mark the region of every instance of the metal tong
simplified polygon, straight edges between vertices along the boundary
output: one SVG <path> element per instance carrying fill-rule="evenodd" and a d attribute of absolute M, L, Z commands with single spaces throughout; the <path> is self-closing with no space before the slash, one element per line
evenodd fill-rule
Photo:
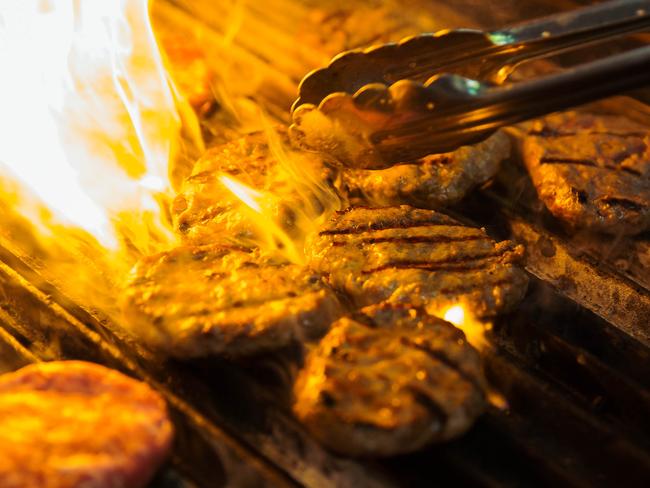
<path fill-rule="evenodd" d="M 389 44 L 339 54 L 328 67 L 311 72 L 301 82 L 299 96 L 292 108 L 293 120 L 289 133 L 300 145 L 333 153 L 345 166 L 376 169 L 431 154 L 445 152 L 483 139 L 500 127 L 519 122 L 650 84 L 650 45 L 567 69 L 558 73 L 520 82 L 504 83 L 518 64 L 599 43 L 627 34 L 650 31 L 650 0 L 616 0 L 551 16 L 492 32 L 472 30 L 450 30 L 408 38 L 397 44 Z"/>

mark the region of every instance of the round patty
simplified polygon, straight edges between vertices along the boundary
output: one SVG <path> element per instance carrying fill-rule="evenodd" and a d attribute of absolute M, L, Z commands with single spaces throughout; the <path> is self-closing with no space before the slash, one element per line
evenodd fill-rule
<path fill-rule="evenodd" d="M 636 234 L 650 229 L 650 128 L 622 117 L 597 115 L 574 112 L 567 112 L 546 117 L 531 124 L 523 145 L 524 160 L 540 199 L 554 216 L 575 228 L 582 228 L 613 234 Z"/>
<path fill-rule="evenodd" d="M 295 385 L 294 413 L 314 436 L 334 451 L 355 456 L 384 456 L 412 452 L 431 442 L 448 440 L 466 431 L 485 407 L 485 382 L 479 355 L 466 341 L 463 332 L 444 321 L 411 307 L 394 304 L 383 304 L 364 309 L 352 318 L 340 319 L 309 355 Z"/>
<path fill-rule="evenodd" d="M 184 182 L 172 205 L 172 215 L 175 228 L 184 241 L 196 244 L 208 244 L 220 239 L 238 243 L 256 243 L 258 228 L 242 202 L 223 183 L 220 178 L 224 175 L 241 183 L 254 190 L 273 195 L 273 200 L 268 202 L 267 215 L 276 225 L 291 237 L 296 237 L 297 222 L 305 212 L 308 216 L 321 214 L 330 199 L 335 198 L 332 186 L 335 173 L 325 164 L 322 156 L 306 152 L 289 150 L 285 129 L 279 128 L 272 134 L 259 132 L 249 134 L 228 143 L 209 149 L 195 164 L 191 174 Z"/>
<path fill-rule="evenodd" d="M 517 265 L 523 258 L 523 247 L 510 241 L 494 242 L 483 229 L 468 226 L 442 213 L 403 205 L 377 208 L 355 207 L 336 213 L 317 235 L 310 238 L 307 249 L 310 265 L 326 276 L 333 287 L 350 296 L 356 306 L 362 307 L 386 300 L 425 307 L 430 314 L 437 315 L 450 306 L 462 303 L 475 317 L 490 317 L 511 309 L 523 298 L 527 285 L 527 276 Z"/>
<path fill-rule="evenodd" d="M 487 139 L 474 145 L 460 147 L 453 152 L 429 155 L 412 162 L 398 164 L 386 169 L 373 170 L 361 169 L 344 169 L 341 178 L 343 190 L 352 204 L 392 205 L 407 204 L 423 208 L 436 208 L 455 204 L 473 189 L 491 179 L 498 171 L 501 162 L 510 155 L 510 143 L 506 134 L 500 131 Z"/>
<path fill-rule="evenodd" d="M 203 246 L 184 246 L 145 258 L 138 263 L 126 288 L 124 308 L 127 322 L 136 335 L 155 347 L 175 357 L 196 357 L 211 354 L 234 356 L 245 356 L 281 348 L 298 339 L 320 337 L 340 314 L 339 304 L 334 294 L 323 282 L 318 274 L 299 265 L 275 262 L 262 256 L 257 252 L 233 246 L 207 245 Z"/>
<path fill-rule="evenodd" d="M 31 365 L 0 377 L 0 486 L 7 488 L 121 487 L 125 488 L 145 486 L 170 451 L 173 433 L 164 400 L 146 384 L 99 365 L 78 361 L 62 361 Z"/>

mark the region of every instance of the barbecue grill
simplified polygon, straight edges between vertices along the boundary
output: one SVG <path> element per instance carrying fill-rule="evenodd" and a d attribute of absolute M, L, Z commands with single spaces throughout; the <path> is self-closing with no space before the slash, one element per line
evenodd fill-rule
<path fill-rule="evenodd" d="M 12 370 L 31 362 L 64 358 L 96 361 L 144 379 L 160 391 L 169 403 L 178 434 L 173 457 L 151 486 L 435 486 L 650 486 L 650 234 L 626 238 L 595 236 L 565 231 L 540 205 L 528 177 L 516 161 L 508 161 L 496 180 L 449 211 L 456 218 L 485 227 L 492 236 L 524 242 L 527 252 L 525 267 L 532 280 L 525 300 L 515 311 L 496 320 L 490 337 L 494 347 L 484 352 L 486 371 L 495 392 L 493 404 L 467 435 L 458 440 L 409 455 L 379 461 L 338 457 L 316 443 L 290 414 L 288 377 L 297 352 L 291 349 L 243 363 L 207 359 L 184 362 L 161 358 L 131 339 L 114 316 L 67 293 L 48 271 L 47 262 L 26 234 L 18 231 L 21 222 L 6 220 L 0 238 L 0 370 Z M 301 29 L 300 19 L 324 25 L 337 19 L 343 31 L 354 26 L 345 23 L 366 2 L 350 2 L 352 6 L 336 9 L 326 2 L 273 0 L 249 5 L 239 35 L 221 55 L 265 76 L 256 97 L 273 119 L 287 123 L 298 80 L 341 46 L 322 48 L 296 46 L 291 39 Z M 381 42 L 432 27 L 492 27 L 576 6 L 576 1 L 542 0 L 484 2 L 464 0 L 447 4 L 434 1 L 391 2 L 377 0 L 372 6 L 394 12 L 398 9 L 421 12 L 411 24 L 392 23 Z M 202 30 L 206 42 L 223 38 L 231 18 L 224 3 L 169 0 L 155 4 L 155 18 L 158 29 Z M 594 106 L 594 110 L 621 113 L 650 123 L 650 109 L 643 101 L 647 94 L 642 91 L 631 97 L 613 98 Z M 77 250 L 69 250 L 65 258 L 75 266 L 87 266 L 90 258 Z M 343 42 L 377 42 L 350 31 Z M 624 39 L 611 49 L 645 41 L 640 36 Z M 254 42 L 256 30 L 274 42 Z M 205 131 L 222 120 L 205 117 Z M 570 55 L 553 61 L 570 64 Z"/>

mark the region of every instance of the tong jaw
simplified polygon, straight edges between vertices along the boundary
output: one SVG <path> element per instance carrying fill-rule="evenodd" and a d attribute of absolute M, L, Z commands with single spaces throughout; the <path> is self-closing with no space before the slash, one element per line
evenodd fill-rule
<path fill-rule="evenodd" d="M 298 98 L 292 105 L 293 123 L 290 129 L 291 138 L 302 147 L 313 148 L 333 154 L 344 166 L 371 169 L 386 168 L 399 161 L 406 161 L 426 155 L 432 139 L 437 137 L 435 118 L 447 108 L 465 106 L 492 84 L 502 82 L 514 68 L 514 56 L 527 48 L 525 44 L 506 44 L 513 40 L 507 36 L 469 29 L 455 29 L 409 37 L 399 42 L 345 52 L 334 58 L 327 67 L 313 71 L 301 81 Z M 439 140 L 437 147 L 449 150 L 480 139 L 464 131 Z M 415 134 L 400 133 L 400 129 L 428 120 Z M 444 71 L 442 75 L 430 75 Z"/>
<path fill-rule="evenodd" d="M 380 83 L 389 86 L 400 80 L 407 79 L 424 82 L 435 72 L 443 71 L 476 79 L 495 81 L 502 80 L 505 73 L 496 75 L 502 68 L 506 58 L 512 56 L 514 51 L 521 50 L 521 46 L 508 49 L 495 49 L 507 38 L 477 30 L 465 29 L 439 31 L 432 34 L 423 34 L 406 38 L 399 42 L 380 45 L 361 50 L 353 50 L 342 53 L 333 59 L 327 67 L 312 71 L 302 81 L 299 88 L 299 97 L 293 105 L 292 111 L 304 104 L 312 104 L 317 105 L 330 94 L 338 92 L 354 93 L 366 85 Z M 468 59 L 480 56 L 477 62 L 467 63 Z"/>
<path fill-rule="evenodd" d="M 436 125 L 432 123 L 432 113 L 441 114 L 449 113 L 454 107 L 465 106 L 481 95 L 486 88 L 484 84 L 456 75 L 435 75 L 424 83 L 403 79 L 389 86 L 382 83 L 372 83 L 364 86 L 352 95 L 344 92 L 331 93 L 318 106 L 308 103 L 300 105 L 293 113 L 293 123 L 289 129 L 292 140 L 303 147 L 316 148 L 332 155 L 345 166 L 369 169 L 380 169 L 388 167 L 398 161 L 408 161 L 428 154 L 428 148 L 437 135 Z M 459 140 L 451 138 L 448 145 L 449 151 L 459 146 Z M 413 132 L 412 127 L 425 120 L 424 125 Z M 468 134 L 459 135 L 464 143 L 468 142 Z M 402 131 L 406 127 L 411 127 L 409 131 Z"/>
<path fill-rule="evenodd" d="M 498 87 L 521 62 L 596 44 L 627 34 L 650 31 L 650 0 L 611 0 L 599 4 L 538 19 L 490 33 L 474 30 L 450 30 L 407 38 L 401 42 L 345 53 L 335 58 L 328 67 L 313 72 L 301 82 L 299 99 L 293 105 L 292 137 L 300 144 L 335 154 L 346 167 L 380 168 L 435 152 L 444 152 L 464 144 L 475 142 L 501 127 L 642 86 L 650 82 L 650 46 L 581 65 L 555 74 Z"/>

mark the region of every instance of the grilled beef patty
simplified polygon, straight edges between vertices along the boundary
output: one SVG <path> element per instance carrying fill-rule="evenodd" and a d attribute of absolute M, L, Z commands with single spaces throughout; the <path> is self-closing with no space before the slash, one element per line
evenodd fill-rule
<path fill-rule="evenodd" d="M 120 373 L 95 364 L 78 361 L 64 361 L 31 365 L 0 377 L 0 485 L 4 488 L 38 487 L 57 488 L 89 487 L 100 488 L 118 487 L 133 488 L 145 486 L 170 451 L 173 432 L 164 400 L 151 388 Z"/>
<path fill-rule="evenodd" d="M 479 355 L 466 341 L 463 333 L 448 323 L 414 308 L 392 304 L 382 304 L 364 309 L 354 318 L 342 318 L 333 325 L 330 331 L 310 353 L 294 387 L 294 412 L 314 436 L 333 450 L 344 454 L 358 456 L 385 456 L 412 452 L 431 442 L 448 440 L 466 431 L 485 407 L 485 383 Z"/>
<path fill-rule="evenodd" d="M 204 246 L 184 246 L 143 259 L 136 267 L 126 289 L 124 308 L 127 321 L 136 334 L 154 346 L 176 357 L 192 357 L 214 354 L 233 356 L 245 356 L 282 347 L 295 340 L 321 336 L 339 315 L 339 305 L 337 299 L 317 274 L 297 265 L 276 263 L 262 257 L 256 252 L 232 246 L 208 245 Z"/>
<path fill-rule="evenodd" d="M 486 140 L 475 145 L 462 147 L 450 153 L 430 155 L 413 162 L 396 165 L 387 169 L 379 170 L 345 169 L 342 174 L 343 190 L 349 197 L 351 203 L 356 204 L 391 205 L 407 204 L 423 208 L 435 208 L 455 204 L 474 188 L 486 182 L 497 173 L 501 162 L 510 155 L 510 142 L 504 132 L 497 132 Z"/>
<path fill-rule="evenodd" d="M 532 124 L 524 143 L 524 160 L 540 198 L 552 214 L 573 227 L 582 228 L 614 234 L 635 234 L 650 229 L 650 129 L 622 117 L 606 116 L 570 112 L 549 116 Z"/>
<path fill-rule="evenodd" d="M 271 205 L 267 212 L 273 221 L 291 236 L 297 212 L 308 206 L 317 213 L 320 204 L 317 194 L 304 191 L 299 185 L 309 180 L 313 187 L 322 186 L 326 192 L 331 186 L 336 173 L 326 164 L 321 156 L 304 152 L 285 152 L 291 159 L 291 163 L 300 168 L 303 180 L 294 177 L 290 168 L 285 164 L 281 164 L 269 144 L 269 134 L 260 132 L 247 135 L 226 144 L 209 149 L 196 163 L 190 176 L 185 180 L 179 193 L 172 204 L 172 215 L 175 228 L 183 239 L 194 244 L 206 244 L 221 241 L 241 242 L 252 241 L 256 234 L 255 219 L 240 200 L 220 180 L 221 175 L 229 176 L 252 189 L 272 194 L 274 199 L 265 203 Z M 274 136 L 281 147 L 288 147 L 288 139 L 284 128 L 279 128 Z"/>
<path fill-rule="evenodd" d="M 311 266 L 327 276 L 332 286 L 348 294 L 359 307 L 385 300 L 425 307 L 432 315 L 439 315 L 446 306 L 462 303 L 477 317 L 488 317 L 509 309 L 524 296 L 528 277 L 515 265 L 523 256 L 523 247 L 508 241 L 496 243 L 481 229 L 467 226 L 442 213 L 405 206 L 376 208 L 357 207 L 338 212 L 310 243 L 307 249 Z"/>

